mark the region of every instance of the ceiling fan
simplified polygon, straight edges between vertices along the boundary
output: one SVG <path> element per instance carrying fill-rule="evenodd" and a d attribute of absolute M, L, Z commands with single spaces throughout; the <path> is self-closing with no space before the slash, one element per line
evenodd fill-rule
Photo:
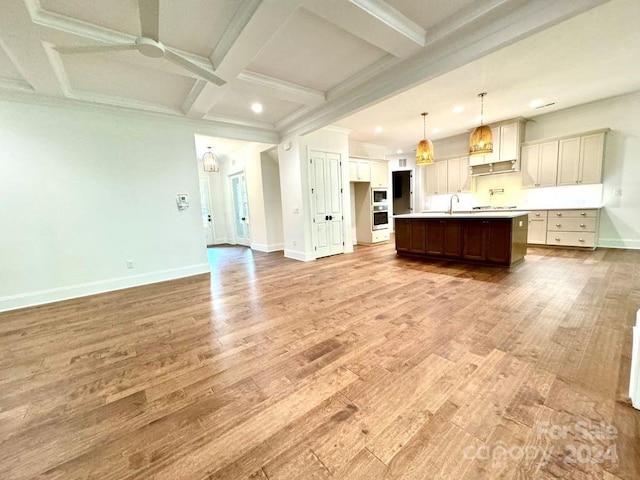
<path fill-rule="evenodd" d="M 163 58 L 195 74 L 201 78 L 220 86 L 224 85 L 226 81 L 217 76 L 210 71 L 196 64 L 184 57 L 169 49 L 158 40 L 159 32 L 159 0 L 138 0 L 141 29 L 141 37 L 137 38 L 134 43 L 91 46 L 65 47 L 55 47 L 59 52 L 65 54 L 76 54 L 132 50 L 136 50 L 147 57 L 156 58 Z"/>

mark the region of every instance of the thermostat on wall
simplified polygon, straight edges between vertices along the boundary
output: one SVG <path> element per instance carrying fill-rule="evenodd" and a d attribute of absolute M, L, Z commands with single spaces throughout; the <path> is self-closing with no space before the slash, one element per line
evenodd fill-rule
<path fill-rule="evenodd" d="M 189 206 L 188 195 L 186 194 L 177 194 L 176 202 L 179 211 L 186 210 Z"/>

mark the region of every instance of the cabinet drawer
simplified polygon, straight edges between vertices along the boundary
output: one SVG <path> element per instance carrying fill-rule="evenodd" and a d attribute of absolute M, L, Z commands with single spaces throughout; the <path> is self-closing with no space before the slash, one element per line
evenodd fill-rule
<path fill-rule="evenodd" d="M 574 210 L 549 210 L 548 217 L 550 221 L 554 218 L 563 218 L 567 217 L 580 218 L 596 218 L 598 210 L 594 209 L 588 210 L 582 210 L 576 209 Z"/>
<path fill-rule="evenodd" d="M 595 247 L 595 238 L 596 234 L 593 232 L 556 232 L 548 231 L 547 236 L 547 244 L 550 245 L 574 246 L 585 247 Z"/>
<path fill-rule="evenodd" d="M 390 235 L 389 230 L 380 230 L 376 231 L 372 231 L 372 243 L 387 241 L 390 239 Z"/>
<path fill-rule="evenodd" d="M 596 219 L 587 217 L 583 218 L 575 218 L 567 217 L 565 218 L 550 218 L 548 224 L 548 230 L 551 231 L 580 232 L 596 232 Z"/>
<path fill-rule="evenodd" d="M 528 215 L 529 220 L 538 219 L 542 219 L 546 220 L 547 218 L 547 210 L 540 210 L 538 211 L 531 211 Z"/>

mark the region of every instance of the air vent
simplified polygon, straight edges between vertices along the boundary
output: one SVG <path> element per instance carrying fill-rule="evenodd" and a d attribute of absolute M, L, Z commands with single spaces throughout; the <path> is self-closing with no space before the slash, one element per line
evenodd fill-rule
<path fill-rule="evenodd" d="M 402 168 L 406 167 L 407 159 L 405 158 L 401 158 L 403 159 L 399 159 L 399 167 Z"/>
<path fill-rule="evenodd" d="M 555 105 L 555 102 L 551 102 L 553 103 L 547 103 L 549 104 L 541 105 L 534 108 L 539 109 L 545 108 L 550 106 Z"/>

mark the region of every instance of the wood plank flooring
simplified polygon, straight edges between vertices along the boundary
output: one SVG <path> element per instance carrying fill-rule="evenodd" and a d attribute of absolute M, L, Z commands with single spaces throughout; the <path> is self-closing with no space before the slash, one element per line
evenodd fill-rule
<path fill-rule="evenodd" d="M 508 269 L 398 258 L 391 244 L 356 248 L 356 253 L 302 263 L 242 248 L 224 247 L 210 250 L 214 273 L 50 305 L 0 314 L 0 477 L 4 479 L 296 479 L 501 479 L 559 478 L 611 480 L 640 478 L 640 412 L 631 408 L 627 397 L 632 325 L 640 302 L 640 251 L 531 249 L 524 264 Z"/>

